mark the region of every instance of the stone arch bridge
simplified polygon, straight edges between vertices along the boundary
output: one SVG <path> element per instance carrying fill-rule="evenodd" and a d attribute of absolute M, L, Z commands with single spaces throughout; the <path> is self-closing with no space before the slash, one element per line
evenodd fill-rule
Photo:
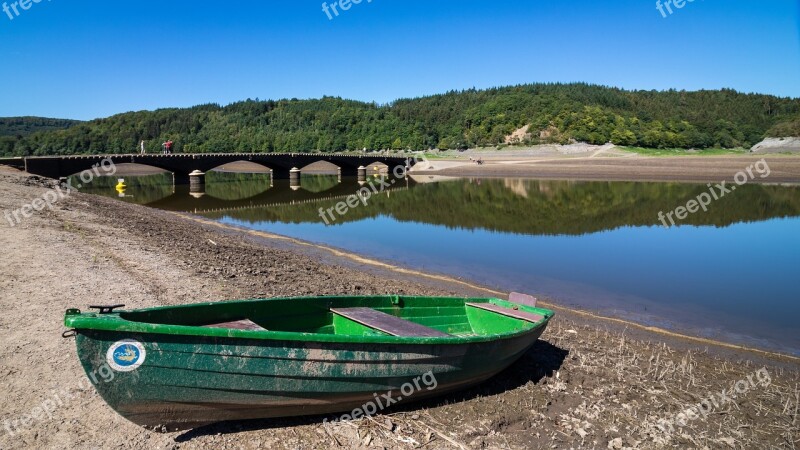
<path fill-rule="evenodd" d="M 377 156 L 344 154 L 306 153 L 277 154 L 269 153 L 228 153 L 224 154 L 158 154 L 80 155 L 12 158 L 0 158 L 0 164 L 14 166 L 33 174 L 55 179 L 70 176 L 99 165 L 106 158 L 115 164 L 132 163 L 156 167 L 173 173 L 176 185 L 189 183 L 189 174 L 195 171 L 206 172 L 222 165 L 240 161 L 248 161 L 262 165 L 271 170 L 273 179 L 288 179 L 299 174 L 299 170 L 315 162 L 325 161 L 339 167 L 341 176 L 359 176 L 359 169 L 375 163 L 385 164 L 392 171 L 399 167 L 412 167 L 415 160 L 403 157 Z"/>

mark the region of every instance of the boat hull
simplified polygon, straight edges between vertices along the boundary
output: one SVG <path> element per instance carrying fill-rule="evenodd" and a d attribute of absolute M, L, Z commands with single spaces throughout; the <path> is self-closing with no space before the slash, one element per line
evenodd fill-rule
<path fill-rule="evenodd" d="M 295 340 L 269 340 L 226 337 L 169 335 L 85 329 L 78 330 L 76 342 L 82 366 L 102 397 L 114 410 L 134 423 L 153 429 L 179 430 L 225 421 L 336 413 L 371 414 L 388 406 L 426 399 L 480 383 L 508 367 L 530 349 L 547 326 L 544 322 L 524 333 L 491 341 L 442 344 L 409 344 L 308 342 Z M 130 371 L 119 371 L 109 368 L 109 349 L 121 342 L 136 342 L 146 354 L 141 365 Z"/>

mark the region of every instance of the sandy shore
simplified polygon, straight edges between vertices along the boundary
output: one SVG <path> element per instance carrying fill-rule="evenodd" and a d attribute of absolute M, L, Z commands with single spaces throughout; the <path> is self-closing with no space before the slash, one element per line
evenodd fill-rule
<path fill-rule="evenodd" d="M 124 303 L 133 308 L 239 298 L 342 293 L 383 293 L 481 295 L 487 291 L 466 281 L 422 277 L 411 271 L 374 263 L 293 240 L 218 226 L 208 221 L 76 193 L 14 226 L 0 219 L 0 245 L 4 251 L 0 271 L 0 372 L 4 388 L 0 394 L 0 448 L 187 448 L 525 448 L 794 448 L 800 444 L 798 410 L 799 362 L 672 337 L 558 308 L 556 320 L 533 349 L 504 373 L 473 389 L 421 404 L 408 403 L 367 420 L 323 425 L 321 417 L 220 424 L 183 433 L 158 434 L 139 428 L 112 412 L 87 384 L 71 339 L 62 339 L 64 310 L 93 303 Z M 48 192 L 48 182 L 0 172 L 0 212 L 16 209 Z M 688 416 L 682 413 L 699 403 L 709 406 Z"/>
<path fill-rule="evenodd" d="M 762 183 L 800 183 L 800 156 L 774 155 L 685 156 L 672 157 L 628 156 L 617 156 L 535 157 L 481 156 L 485 164 L 479 165 L 466 159 L 432 159 L 429 167 L 421 165 L 412 172 L 422 175 L 427 174 L 468 177 L 515 177 L 549 179 L 566 179 L 596 181 L 664 181 L 709 182 L 731 181 L 737 172 L 745 170 L 764 158 L 769 166 L 769 176 L 762 178 L 757 174 L 753 182 Z"/>

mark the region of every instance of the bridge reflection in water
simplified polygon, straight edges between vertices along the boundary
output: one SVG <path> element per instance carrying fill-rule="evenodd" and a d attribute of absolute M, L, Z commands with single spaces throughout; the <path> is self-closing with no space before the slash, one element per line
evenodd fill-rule
<path fill-rule="evenodd" d="M 670 210 L 708 189 L 702 184 L 668 183 L 546 181 L 516 179 L 459 179 L 437 182 L 426 176 L 417 180 L 412 176 L 407 180 L 399 180 L 382 194 L 372 197 L 367 205 L 352 209 L 344 216 L 338 217 L 336 223 L 355 222 L 380 216 L 390 217 L 402 222 L 416 222 L 462 229 L 483 230 L 534 235 L 580 235 L 634 226 L 661 226 L 657 212 Z M 221 173 L 209 172 L 204 194 L 191 193 L 188 186 L 173 186 L 170 177 L 161 180 L 156 176 L 126 178 L 127 187 L 123 200 L 166 210 L 196 213 L 214 219 L 226 217 L 252 224 L 261 222 L 320 223 L 319 208 L 326 209 L 354 194 L 362 187 L 354 177 L 320 176 L 302 175 L 300 186 L 292 186 L 290 180 L 273 180 L 263 174 Z M 731 196 L 720 199 L 706 213 L 690 215 L 682 225 L 726 227 L 736 223 L 761 221 L 776 218 L 800 216 L 800 186 L 743 185 Z M 117 197 L 115 179 L 96 179 L 85 192 Z"/>
<path fill-rule="evenodd" d="M 265 174 L 210 172 L 204 191 L 195 191 L 188 185 L 173 185 L 169 174 L 126 178 L 125 190 L 115 191 L 111 183 L 116 183 L 117 178 L 96 179 L 92 186 L 80 190 L 83 192 L 117 197 L 125 201 L 145 205 L 159 209 L 203 215 L 209 215 L 280 206 L 305 205 L 316 203 L 324 203 L 330 206 L 355 194 L 364 186 L 373 185 L 379 192 L 373 196 L 389 196 L 391 192 L 409 189 L 417 183 L 410 179 L 395 180 L 388 186 L 382 187 L 375 176 L 365 177 L 342 177 L 335 175 L 303 175 L 299 182 L 292 180 L 272 180 Z"/>

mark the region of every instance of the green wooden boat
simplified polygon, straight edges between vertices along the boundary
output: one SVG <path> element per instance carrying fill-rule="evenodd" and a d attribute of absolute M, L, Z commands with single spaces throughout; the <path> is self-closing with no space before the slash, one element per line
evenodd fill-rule
<path fill-rule="evenodd" d="M 419 400 L 468 387 L 492 377 L 522 356 L 537 341 L 554 312 L 535 307 L 535 302 L 516 303 L 493 298 L 465 298 L 394 296 L 338 296 L 248 300 L 131 310 L 113 310 L 122 306 L 103 307 L 97 312 L 66 311 L 65 325 L 74 330 L 80 362 L 103 399 L 117 412 L 138 425 L 161 430 L 186 429 L 221 421 L 359 411 L 371 413 L 393 403 Z"/>

